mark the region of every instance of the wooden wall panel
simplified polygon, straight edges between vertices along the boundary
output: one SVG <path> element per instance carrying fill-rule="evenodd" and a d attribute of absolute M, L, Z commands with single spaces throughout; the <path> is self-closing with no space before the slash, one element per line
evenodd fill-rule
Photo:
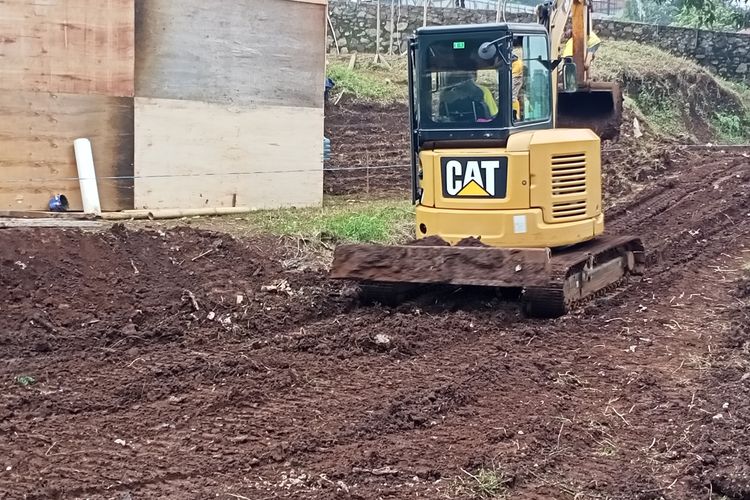
<path fill-rule="evenodd" d="M 134 89 L 134 0 L 52 0 L 40 1 L 18 0 L 1 0 L 0 8 L 0 89 L 77 93 L 87 94 L 92 93 L 116 96 L 132 96 Z"/>
<path fill-rule="evenodd" d="M 319 205 L 322 200 L 322 162 L 323 110 L 314 108 L 266 107 L 247 109 L 224 105 L 178 100 L 135 98 L 135 208 L 184 208 L 246 206 L 257 208 Z"/>
<path fill-rule="evenodd" d="M 298 107 L 323 107 L 326 5 L 279 0 L 194 0 L 170 1 L 136 0 L 136 96 L 246 105 L 274 105 Z"/>
<path fill-rule="evenodd" d="M 82 202 L 78 183 L 77 178 L 73 141 L 81 136 L 91 139 L 95 164 L 98 177 L 133 176 L 133 98 L 92 95 L 56 94 L 44 92 L 4 91 L 0 93 L 0 210 L 46 210 L 50 197 L 61 192 L 68 197 L 72 209 L 82 210 Z M 98 185 L 102 208 L 107 211 L 133 208 L 133 179 L 115 180 L 100 179 Z"/>

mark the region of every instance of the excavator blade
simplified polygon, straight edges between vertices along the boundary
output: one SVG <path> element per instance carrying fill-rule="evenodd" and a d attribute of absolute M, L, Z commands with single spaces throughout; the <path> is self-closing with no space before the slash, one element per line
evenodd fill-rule
<path fill-rule="evenodd" d="M 391 246 L 375 245 L 343 245 L 336 248 L 330 278 L 356 280 L 382 297 L 393 299 L 405 285 L 458 285 L 523 289 L 522 299 L 526 315 L 534 317 L 556 317 L 564 315 L 572 308 L 617 284 L 628 275 L 643 274 L 645 259 L 642 242 L 637 237 L 623 236 L 619 237 L 601 237 L 591 241 L 553 252 L 546 248 L 501 248 L 486 246 L 412 245 Z"/>
<path fill-rule="evenodd" d="M 348 279 L 372 282 L 467 285 L 506 287 L 541 286 L 548 284 L 551 274 L 550 250 L 546 249 L 508 249 L 484 246 L 479 247 L 406 245 L 394 246 L 353 244 L 337 246 L 330 275 L 334 279 Z"/>
<path fill-rule="evenodd" d="M 588 86 L 575 92 L 557 92 L 557 128 L 587 128 L 592 130 L 602 139 L 610 140 L 618 137 L 622 118 L 622 107 L 623 97 L 619 84 L 607 82 L 591 82 Z"/>

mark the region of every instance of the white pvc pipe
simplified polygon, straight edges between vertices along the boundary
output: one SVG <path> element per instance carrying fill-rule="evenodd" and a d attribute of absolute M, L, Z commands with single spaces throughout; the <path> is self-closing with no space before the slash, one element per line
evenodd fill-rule
<path fill-rule="evenodd" d="M 82 138 L 74 140 L 74 147 L 83 206 L 84 213 L 88 214 L 101 215 L 101 208 L 96 179 L 96 176 L 90 139 Z"/>

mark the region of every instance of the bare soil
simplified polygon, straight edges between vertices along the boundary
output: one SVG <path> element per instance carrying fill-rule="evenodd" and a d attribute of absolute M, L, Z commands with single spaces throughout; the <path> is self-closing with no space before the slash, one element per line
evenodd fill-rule
<path fill-rule="evenodd" d="M 408 106 L 402 102 L 388 105 L 372 103 L 350 103 L 345 106 L 329 104 L 326 109 L 325 134 L 332 142 L 331 160 L 325 164 L 327 169 L 324 182 L 324 189 L 327 194 L 338 195 L 380 196 L 384 194 L 404 194 L 410 191 L 409 129 Z"/>
<path fill-rule="evenodd" d="M 348 283 L 329 280 L 325 271 L 304 270 L 294 265 L 295 249 L 283 239 L 263 236 L 236 239 L 226 234 L 188 228 L 131 230 L 119 224 L 104 232 L 37 229 L 0 229 L 0 384 L 0 498 L 178 499 L 326 499 L 479 498 L 474 477 L 484 467 L 505 478 L 505 498 L 750 499 L 750 320 L 744 267 L 750 253 L 750 159 L 748 153 L 682 150 L 670 153 L 670 164 L 628 166 L 643 172 L 644 182 L 610 200 L 609 233 L 642 235 L 648 252 L 648 275 L 556 321 L 525 320 L 514 303 L 488 292 L 439 293 L 392 308 L 359 305 Z"/>

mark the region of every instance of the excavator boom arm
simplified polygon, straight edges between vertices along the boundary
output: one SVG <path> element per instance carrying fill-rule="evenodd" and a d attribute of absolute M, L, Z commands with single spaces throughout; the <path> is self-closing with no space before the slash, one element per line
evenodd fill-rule
<path fill-rule="evenodd" d="M 554 127 L 575 128 L 589 128 L 603 139 L 615 139 L 619 134 L 622 110 L 622 95 L 618 84 L 606 82 L 592 82 L 589 67 L 588 53 L 589 39 L 592 33 L 590 10 L 590 0 L 548 0 L 537 7 L 537 21 L 548 29 L 550 41 L 551 57 L 558 60 L 563 54 L 563 46 L 567 24 L 570 18 L 572 27 L 573 62 L 575 63 L 575 75 L 576 89 L 572 91 L 562 89 L 557 84 L 553 85 Z M 552 75 L 553 82 L 558 82 L 558 73 L 563 65 L 557 65 Z"/>

